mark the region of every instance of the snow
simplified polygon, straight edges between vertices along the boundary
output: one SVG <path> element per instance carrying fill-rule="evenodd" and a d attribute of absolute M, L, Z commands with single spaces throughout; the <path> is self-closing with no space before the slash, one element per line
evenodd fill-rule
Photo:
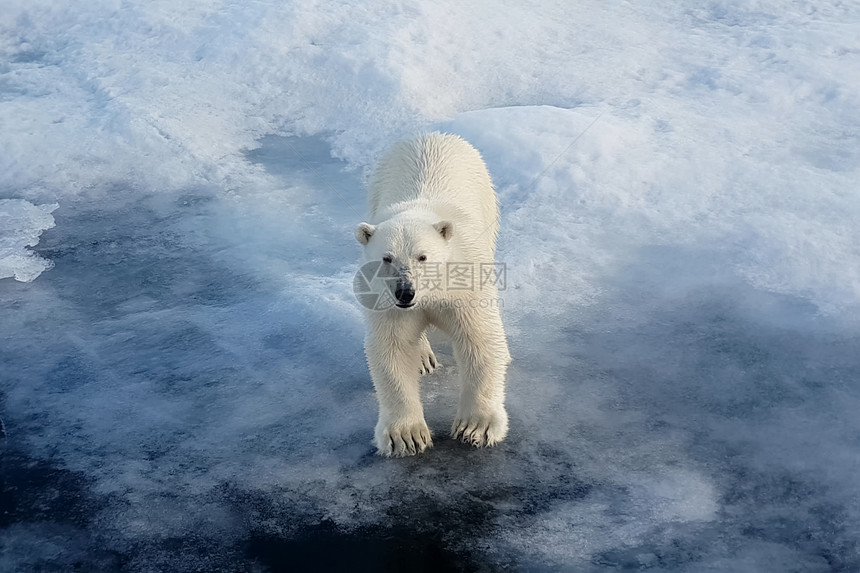
<path fill-rule="evenodd" d="M 472 569 L 860 570 L 860 388 L 860 198 L 860 8 L 853 3 L 722 0 L 700 4 L 576 2 L 418 3 L 299 2 L 11 2 L 0 11 L 0 526 L 0 570 L 257 570 L 355 565 Z M 350 289 L 360 253 L 352 231 L 365 216 L 364 179 L 383 150 L 400 137 L 434 128 L 461 134 L 483 153 L 500 194 L 502 218 L 498 260 L 506 265 L 507 283 L 500 302 L 514 360 L 509 376 L 510 438 L 494 450 L 471 450 L 445 438 L 456 403 L 456 369 L 448 346 L 436 347 L 444 367 L 422 382 L 428 422 L 437 437 L 434 450 L 413 459 L 383 460 L 369 446 L 377 409 L 362 350 L 363 314 Z"/>
<path fill-rule="evenodd" d="M 52 266 L 51 262 L 35 254 L 26 248 L 37 245 L 42 232 L 54 226 L 54 220 L 50 213 L 60 206 L 56 203 L 36 206 L 22 199 L 0 199 L 0 279 L 12 277 L 23 282 L 30 282 Z"/>

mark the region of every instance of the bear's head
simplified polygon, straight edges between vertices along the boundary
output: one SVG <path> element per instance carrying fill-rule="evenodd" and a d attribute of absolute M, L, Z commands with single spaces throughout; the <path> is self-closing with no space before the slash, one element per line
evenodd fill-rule
<path fill-rule="evenodd" d="M 364 247 L 365 264 L 379 261 L 378 271 L 369 282 L 369 288 L 373 292 L 392 299 L 394 306 L 406 309 L 444 289 L 445 271 L 450 259 L 451 239 L 454 230 L 453 223 L 429 215 L 401 214 L 376 225 L 361 223 L 356 230 L 356 238 Z"/>

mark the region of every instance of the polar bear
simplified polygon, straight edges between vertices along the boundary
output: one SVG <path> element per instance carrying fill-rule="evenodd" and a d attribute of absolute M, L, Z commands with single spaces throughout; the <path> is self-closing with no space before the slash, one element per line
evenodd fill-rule
<path fill-rule="evenodd" d="M 451 429 L 452 437 L 476 446 L 491 446 L 503 440 L 508 432 L 508 418 L 504 404 L 505 375 L 510 359 L 498 303 L 498 266 L 493 262 L 499 225 L 499 207 L 489 173 L 477 149 L 456 135 L 433 133 L 396 144 L 381 160 L 369 184 L 369 219 L 356 228 L 356 238 L 363 246 L 364 267 L 379 269 L 363 286 L 392 303 L 369 308 L 365 351 L 379 406 L 374 443 L 382 456 L 401 456 L 417 454 L 432 446 L 431 434 L 426 423 L 419 393 L 419 376 L 436 368 L 436 360 L 427 338 L 427 329 L 432 326 L 450 335 L 461 381 L 459 407 Z"/>

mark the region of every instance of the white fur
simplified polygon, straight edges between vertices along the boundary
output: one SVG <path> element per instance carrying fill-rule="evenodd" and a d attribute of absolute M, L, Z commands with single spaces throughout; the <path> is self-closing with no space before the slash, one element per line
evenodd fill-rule
<path fill-rule="evenodd" d="M 367 311 L 369 327 L 365 343 L 366 354 L 379 405 L 379 419 L 375 433 L 375 444 L 380 454 L 398 456 L 416 454 L 433 445 L 419 396 L 418 376 L 435 368 L 436 362 L 425 332 L 432 325 L 451 336 L 462 385 L 460 404 L 452 426 L 452 436 L 475 446 L 492 446 L 505 438 L 509 426 L 504 405 L 504 379 L 510 359 L 497 302 L 498 296 L 495 284 L 479 285 L 479 267 L 493 263 L 499 216 L 497 200 L 489 174 L 479 153 L 458 136 L 435 133 L 397 144 L 383 157 L 371 182 L 369 193 L 369 223 L 362 223 L 355 233 L 364 247 L 365 262 L 391 257 L 391 269 L 414 286 L 416 307 Z M 445 273 L 447 263 L 467 263 L 473 266 L 475 282 L 473 290 L 429 289 L 422 283 L 431 265 Z M 370 284 L 373 290 L 391 288 L 381 279 Z M 426 256 L 426 263 L 419 262 L 420 255 Z"/>

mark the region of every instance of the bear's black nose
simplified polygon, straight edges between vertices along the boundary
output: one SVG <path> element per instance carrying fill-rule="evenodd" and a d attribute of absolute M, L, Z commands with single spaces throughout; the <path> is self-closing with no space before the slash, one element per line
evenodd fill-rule
<path fill-rule="evenodd" d="M 405 306 L 410 304 L 415 296 L 415 292 L 412 283 L 408 281 L 398 281 L 396 285 L 394 293 L 399 305 Z"/>

